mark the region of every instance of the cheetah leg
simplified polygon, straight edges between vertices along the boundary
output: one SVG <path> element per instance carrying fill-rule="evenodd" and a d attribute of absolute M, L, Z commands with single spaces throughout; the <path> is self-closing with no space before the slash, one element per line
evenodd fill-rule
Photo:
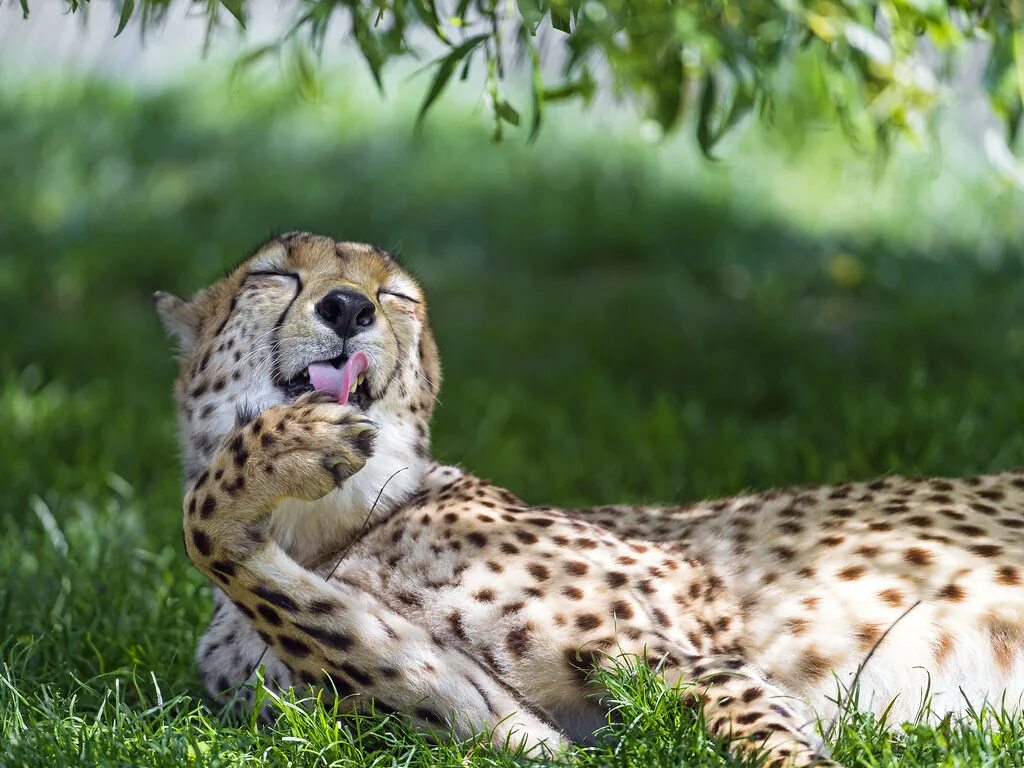
<path fill-rule="evenodd" d="M 810 719 L 800 715 L 798 704 L 768 681 L 765 676 L 738 658 L 727 656 L 707 656 L 666 650 L 664 637 L 651 636 L 628 648 L 621 648 L 619 653 L 612 655 L 581 649 L 575 666 L 582 672 L 593 666 L 616 667 L 623 658 L 644 657 L 670 685 L 680 684 L 680 694 L 684 701 L 695 706 L 702 706 L 709 735 L 731 739 L 731 750 L 741 756 L 757 754 L 764 756 L 764 765 L 769 768 L 789 768 L 799 766 L 837 766 L 827 756 L 827 751 L 821 739 L 807 730 Z"/>
<path fill-rule="evenodd" d="M 710 735 L 731 737 L 733 750 L 743 753 L 759 752 L 766 755 L 766 766 L 773 768 L 788 766 L 837 766 L 829 757 L 823 741 L 810 729 L 814 721 L 799 714 L 799 704 L 767 680 L 766 676 L 739 658 L 724 656 L 696 657 L 689 669 L 672 677 L 693 684 L 683 688 L 684 692 L 703 704 L 705 719 Z"/>
<path fill-rule="evenodd" d="M 497 745 L 522 746 L 530 751 L 553 751 L 565 743 L 562 735 L 521 701 L 474 658 L 433 638 L 428 632 L 381 605 L 373 596 L 346 584 L 325 581 L 292 560 L 267 534 L 271 512 L 284 497 L 319 499 L 361 468 L 372 451 L 374 427 L 359 411 L 314 393 L 289 406 L 275 406 L 226 439 L 207 469 L 185 496 L 184 529 L 188 554 L 251 621 L 279 659 L 303 682 L 322 682 L 342 695 L 359 693 L 373 698 L 380 707 L 398 710 L 467 738 L 486 731 Z"/>

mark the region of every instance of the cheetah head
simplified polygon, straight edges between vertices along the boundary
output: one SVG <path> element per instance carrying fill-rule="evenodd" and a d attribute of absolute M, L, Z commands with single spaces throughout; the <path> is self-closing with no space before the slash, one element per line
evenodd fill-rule
<path fill-rule="evenodd" d="M 178 339 L 181 349 L 181 363 L 175 391 L 187 483 L 201 473 L 226 435 L 237 425 L 248 422 L 269 406 L 288 403 L 313 388 L 327 391 L 363 410 L 378 426 L 374 456 L 340 488 L 317 502 L 284 501 L 271 520 L 276 540 L 299 559 L 310 559 L 340 542 L 362 524 L 380 492 L 377 508 L 384 511 L 416 489 L 430 462 L 429 424 L 440 381 L 440 366 L 421 288 L 388 253 L 369 245 L 344 242 L 305 233 L 289 233 L 266 242 L 219 281 L 187 300 L 161 291 L 153 297 L 165 328 Z"/>

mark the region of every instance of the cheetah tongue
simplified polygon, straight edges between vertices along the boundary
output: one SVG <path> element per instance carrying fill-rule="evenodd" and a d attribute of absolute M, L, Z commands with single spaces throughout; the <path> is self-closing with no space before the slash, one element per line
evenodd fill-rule
<path fill-rule="evenodd" d="M 340 404 L 347 403 L 350 393 L 358 376 L 364 373 L 368 368 L 368 358 L 362 351 L 358 351 L 351 355 L 342 367 L 338 368 L 327 362 L 313 363 L 307 368 L 310 382 L 315 390 L 329 393 L 335 396 Z"/>

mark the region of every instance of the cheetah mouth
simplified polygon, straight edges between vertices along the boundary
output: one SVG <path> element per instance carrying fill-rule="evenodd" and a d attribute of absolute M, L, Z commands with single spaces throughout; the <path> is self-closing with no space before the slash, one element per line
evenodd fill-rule
<path fill-rule="evenodd" d="M 308 392 L 315 391 L 325 392 L 334 396 L 340 404 L 350 403 L 365 411 L 372 401 L 366 376 L 369 365 L 368 357 L 364 352 L 358 351 L 350 355 L 344 354 L 328 360 L 310 363 L 307 367 L 281 385 L 286 397 L 293 400 Z"/>

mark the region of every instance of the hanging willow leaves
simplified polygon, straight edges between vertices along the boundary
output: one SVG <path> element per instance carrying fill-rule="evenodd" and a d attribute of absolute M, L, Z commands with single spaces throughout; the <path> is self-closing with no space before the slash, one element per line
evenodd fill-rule
<path fill-rule="evenodd" d="M 443 91 L 454 71 L 462 60 L 471 55 L 476 48 L 489 38 L 485 33 L 471 38 L 455 48 L 448 54 L 438 61 L 434 77 L 427 91 L 417 116 L 417 127 L 421 126 L 427 112 Z"/>
<path fill-rule="evenodd" d="M 806 3 L 783 0 L 681 2 L 671 0 L 409 0 L 282 0 L 283 7 L 294 9 L 294 22 L 274 47 L 289 41 L 318 54 L 329 34 L 358 47 L 379 87 L 392 60 L 407 55 L 433 60 L 434 71 L 416 121 L 417 126 L 447 87 L 483 88 L 498 124 L 516 125 L 523 107 L 531 111 L 522 131 L 535 139 L 551 102 L 572 97 L 587 102 L 598 88 L 643 108 L 668 133 L 687 122 L 688 96 L 696 94 L 693 116 L 697 144 L 709 157 L 716 143 L 756 107 L 762 119 L 783 113 L 786 102 L 807 102 L 805 94 L 792 87 L 794 60 L 814 59 L 809 68 L 827 88 L 819 100 L 820 115 L 847 130 L 851 140 L 864 146 L 883 147 L 899 132 L 917 135 L 929 115 L 953 89 L 957 56 L 978 40 L 971 50 L 986 57 L 984 87 L 994 112 L 1004 121 L 1011 144 L 1024 114 L 1024 7 L 1019 0 L 849 0 Z M 117 35 L 134 23 L 142 29 L 163 21 L 172 5 L 206 16 L 211 29 L 231 26 L 227 12 L 244 29 L 247 8 L 256 0 L 108 0 L 118 14 Z M 289 60 L 299 90 L 308 96 L 318 91 L 315 60 L 296 52 Z M 88 5 L 87 0 L 64 0 L 73 13 Z M 340 14 L 349 16 L 350 24 L 330 24 Z M 26 16 L 33 0 L 19 0 Z M 510 29 L 518 33 L 507 41 L 502 35 Z M 798 130 L 801 122 L 790 120 L 789 129 Z M 483 66 L 483 77 L 469 77 Z M 474 56 L 482 46 L 487 55 Z"/>

